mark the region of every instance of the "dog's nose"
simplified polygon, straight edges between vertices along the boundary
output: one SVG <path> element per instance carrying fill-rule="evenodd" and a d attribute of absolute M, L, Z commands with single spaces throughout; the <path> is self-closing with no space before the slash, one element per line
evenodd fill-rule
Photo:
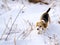
<path fill-rule="evenodd" d="M 39 28 L 36 29 L 39 30 Z"/>

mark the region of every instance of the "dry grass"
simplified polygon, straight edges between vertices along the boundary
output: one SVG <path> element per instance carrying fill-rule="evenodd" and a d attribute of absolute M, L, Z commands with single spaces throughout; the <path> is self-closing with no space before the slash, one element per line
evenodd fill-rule
<path fill-rule="evenodd" d="M 47 45 L 60 45 L 59 40 L 57 36 L 58 35 L 53 34 L 53 36 L 48 36 L 48 42 L 45 43 L 50 43 Z"/>
<path fill-rule="evenodd" d="M 46 5 L 50 4 L 48 2 L 44 2 L 44 0 L 27 0 L 31 3 L 39 3 L 39 2 L 44 4 L 48 4 Z"/>
<path fill-rule="evenodd" d="M 17 38 L 18 40 L 21 36 L 21 39 L 24 39 L 33 31 L 34 27 L 34 25 L 30 22 L 25 20 L 23 21 L 29 24 L 28 28 L 23 31 Z"/>

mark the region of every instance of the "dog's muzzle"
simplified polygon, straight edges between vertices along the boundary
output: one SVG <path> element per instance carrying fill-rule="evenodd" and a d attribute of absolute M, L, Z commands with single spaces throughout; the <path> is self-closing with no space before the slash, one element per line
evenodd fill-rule
<path fill-rule="evenodd" d="M 37 28 L 38 34 L 42 34 L 42 28 L 38 27 Z"/>

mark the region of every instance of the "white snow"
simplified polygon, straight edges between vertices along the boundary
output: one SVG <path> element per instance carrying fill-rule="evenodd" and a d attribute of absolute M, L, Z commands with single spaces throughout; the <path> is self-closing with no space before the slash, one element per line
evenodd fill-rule
<path fill-rule="evenodd" d="M 20 13 L 18 12 L 21 10 L 24 5 L 21 3 L 14 2 L 13 4 L 13 2 L 9 2 L 8 4 L 11 10 L 7 10 L 3 8 L 0 8 L 0 39 L 2 35 L 2 33 L 3 35 L 2 40 L 0 40 L 0 45 L 14 45 L 14 38 L 16 38 L 16 45 L 55 45 L 55 41 L 57 44 L 58 45 L 58 44 L 60 41 L 60 24 L 57 22 L 60 21 L 60 8 L 59 4 L 60 6 L 59 2 L 60 4 L 59 0 L 58 2 L 54 4 L 57 6 L 52 7 L 52 8 L 49 13 L 49 14 L 51 18 L 51 22 L 48 27 L 48 28 L 45 33 L 41 34 L 38 35 L 37 32 L 38 32 L 34 26 L 34 30 L 31 31 L 31 32 L 24 40 L 19 38 L 18 40 L 18 36 L 29 27 L 30 30 L 30 28 L 28 22 L 28 20 L 31 24 L 32 22 L 35 27 L 36 22 L 39 21 L 40 17 L 42 14 L 43 13 L 49 8 L 49 5 L 43 5 L 45 4 L 40 5 L 39 3 L 35 4 L 33 4 L 25 3 L 25 7 L 23 9 Z M 5 39 L 8 33 L 10 28 L 11 28 L 11 26 L 13 23 L 15 19 L 18 14 L 19 13 L 19 15 L 14 24 L 10 35 L 8 36 L 8 40 L 5 41 L 4 39 Z M 4 34 L 3 33 L 4 30 L 5 30 L 5 27 L 6 29 L 6 30 Z M 15 31 L 15 32 L 19 32 L 17 33 L 13 33 L 13 34 L 11 33 Z M 8 27 L 7 25 L 8 28 L 6 28 L 6 26 L 8 23 Z M 49 39 L 50 36 L 52 39 Z M 1 1 L 0 5 L 2 3 Z M 55 37 L 54 36 L 56 36 L 56 40 Z M 29 33 L 28 30 L 27 32 Z"/>

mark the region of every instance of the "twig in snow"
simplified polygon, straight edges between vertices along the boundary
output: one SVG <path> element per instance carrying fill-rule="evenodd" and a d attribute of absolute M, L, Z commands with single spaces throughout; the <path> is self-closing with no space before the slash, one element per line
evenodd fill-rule
<path fill-rule="evenodd" d="M 9 10 L 10 10 L 10 7 L 8 5 L 7 0 L 2 0 L 3 4 L 4 2 L 4 7 Z"/>
<path fill-rule="evenodd" d="M 22 11 L 25 6 L 23 6 L 22 9 L 19 10 L 19 12 L 16 17 L 12 24 L 10 29 L 9 30 L 9 31 L 5 40 L 7 40 L 8 36 L 9 36 L 13 26 L 16 20 L 19 16 L 20 12 Z"/>
<path fill-rule="evenodd" d="M 14 38 L 14 45 L 16 45 L 16 38 Z"/>
<path fill-rule="evenodd" d="M 33 32 L 33 24 L 31 24 L 28 20 L 27 23 L 29 24 L 29 28 L 28 28 L 19 35 L 17 39 L 21 36 L 22 36 L 21 39 L 25 39 L 31 32 L 32 30 Z M 27 21 L 23 21 L 25 22 Z"/>
<path fill-rule="evenodd" d="M 6 23 L 6 27 L 3 32 L 0 39 L 2 39 L 4 34 L 7 28 L 8 29 L 9 29 L 8 25 L 11 19 L 11 17 L 10 17 L 7 24 Z"/>

